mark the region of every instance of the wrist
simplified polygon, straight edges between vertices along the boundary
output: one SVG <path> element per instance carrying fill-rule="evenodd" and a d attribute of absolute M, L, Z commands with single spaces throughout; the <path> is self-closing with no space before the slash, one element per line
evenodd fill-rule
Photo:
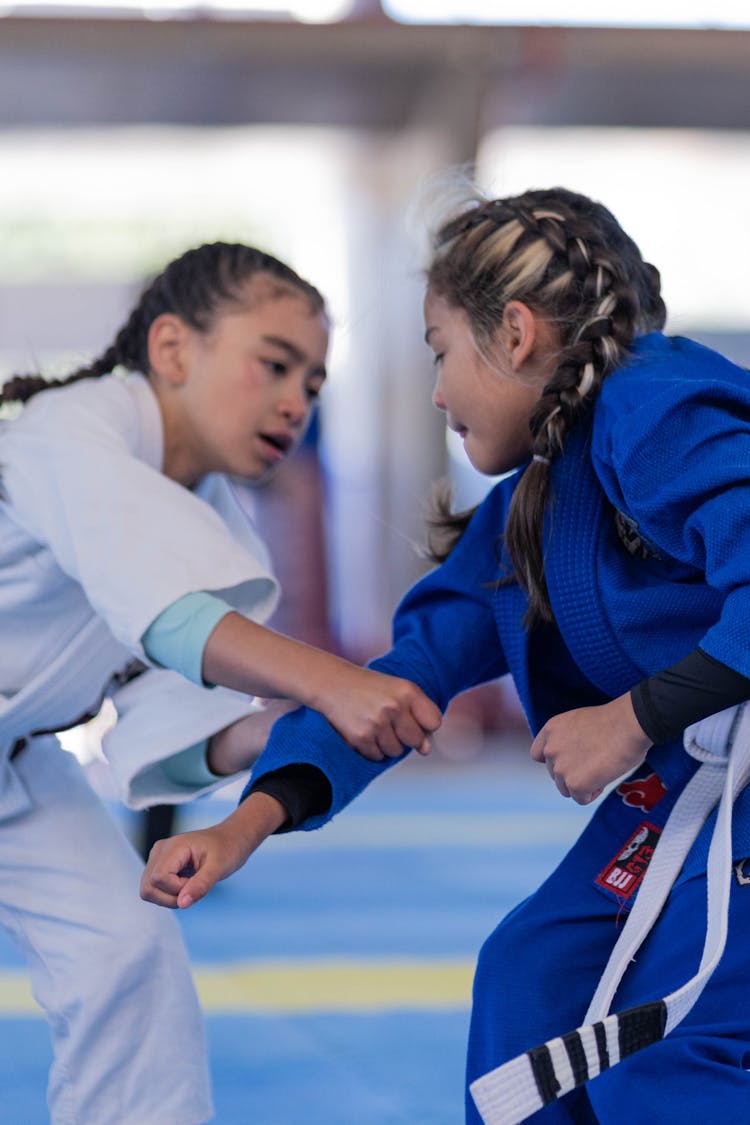
<path fill-rule="evenodd" d="M 622 724 L 627 735 L 633 744 L 644 751 L 648 750 L 653 744 L 652 740 L 643 728 L 639 721 L 630 692 L 627 692 L 612 702 L 616 709 L 617 721 Z"/>
<path fill-rule="evenodd" d="M 318 654 L 318 659 L 310 664 L 310 673 L 301 686 L 301 690 L 293 694 L 301 704 L 311 709 L 325 714 L 334 684 L 340 687 L 340 678 L 342 674 L 350 671 L 352 666 L 342 658 L 322 650 L 316 650 Z"/>
<path fill-rule="evenodd" d="M 256 792 L 249 795 L 223 823 L 222 828 L 230 837 L 233 844 L 241 854 L 242 862 L 287 820 L 288 814 L 281 802 L 271 795 L 261 792 Z"/>

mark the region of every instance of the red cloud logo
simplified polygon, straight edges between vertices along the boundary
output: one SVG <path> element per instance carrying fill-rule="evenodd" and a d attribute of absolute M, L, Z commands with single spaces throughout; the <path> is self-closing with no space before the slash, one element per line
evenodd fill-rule
<path fill-rule="evenodd" d="M 616 793 L 621 796 L 626 805 L 649 812 L 667 792 L 666 787 L 656 773 L 652 773 L 646 777 L 624 782 L 616 788 Z"/>

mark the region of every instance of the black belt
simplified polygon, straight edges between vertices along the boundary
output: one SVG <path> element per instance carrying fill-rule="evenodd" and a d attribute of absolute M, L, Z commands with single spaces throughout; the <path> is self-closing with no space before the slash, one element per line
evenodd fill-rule
<path fill-rule="evenodd" d="M 71 722 L 55 729 L 43 729 L 30 732 L 28 736 L 17 739 L 13 745 L 9 757 L 11 761 L 14 758 L 27 746 L 29 738 L 50 735 L 55 735 L 75 728 L 89 721 L 97 716 L 99 710 L 92 710 L 86 712 Z"/>
<path fill-rule="evenodd" d="M 12 761 L 26 746 L 29 738 L 47 735 L 56 735 L 79 726 L 89 721 L 98 715 L 106 695 L 105 690 L 95 709 L 90 709 L 71 722 L 54 729 L 37 730 L 29 733 L 27 736 L 17 739 L 13 745 L 9 756 Z M 119 686 L 124 686 L 147 670 L 147 666 L 137 659 L 133 659 L 126 667 L 112 677 L 110 683 L 115 683 Z"/>
<path fill-rule="evenodd" d="M 11 760 L 17 756 L 25 747 L 27 744 L 27 738 L 22 738 L 17 740 L 13 745 L 9 757 Z"/>

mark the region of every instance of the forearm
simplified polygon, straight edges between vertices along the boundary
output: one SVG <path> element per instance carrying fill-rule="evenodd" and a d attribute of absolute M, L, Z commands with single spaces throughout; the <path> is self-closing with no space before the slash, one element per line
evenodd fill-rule
<path fill-rule="evenodd" d="M 250 794 L 225 820 L 222 824 L 223 829 L 233 838 L 244 862 L 263 842 L 266 838 L 278 830 L 287 818 L 287 810 L 281 802 L 271 795 L 264 792 L 256 792 Z"/>
<path fill-rule="evenodd" d="M 273 699 L 288 698 L 316 709 L 324 695 L 326 685 L 346 662 L 332 654 L 284 636 L 233 612 L 221 619 L 209 636 L 203 651 L 203 677 L 206 683 L 217 684 L 251 695 Z"/>
<path fill-rule="evenodd" d="M 229 613 L 219 621 L 204 646 L 203 673 L 205 680 L 252 695 L 295 700 L 326 716 L 351 747 L 372 760 L 400 756 L 404 746 L 414 747 L 422 754 L 430 751 L 429 734 L 440 726 L 440 710 L 411 682 L 364 669 L 332 654 L 286 637 L 256 624 L 234 613 Z"/>
<path fill-rule="evenodd" d="M 368 760 L 353 751 L 322 715 L 307 709 L 300 709 L 281 718 L 274 726 L 266 748 L 254 768 L 242 797 L 265 785 L 265 779 L 300 766 L 319 771 L 331 793 L 324 806 L 309 811 L 293 827 L 308 830 L 319 828 L 359 796 L 370 783 L 395 764 L 400 759 Z"/>
<path fill-rule="evenodd" d="M 273 725 L 279 717 L 296 708 L 298 703 L 287 700 L 275 700 L 266 703 L 263 708 L 248 715 L 214 734 L 208 742 L 206 757 L 207 768 L 216 776 L 227 776 L 250 768 L 264 750 Z"/>

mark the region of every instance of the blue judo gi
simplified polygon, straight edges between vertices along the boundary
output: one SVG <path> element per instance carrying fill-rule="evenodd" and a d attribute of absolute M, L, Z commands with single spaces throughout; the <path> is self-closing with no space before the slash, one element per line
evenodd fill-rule
<path fill-rule="evenodd" d="M 456 693 L 510 672 L 534 733 L 556 713 L 611 700 L 700 646 L 709 655 L 750 677 L 750 374 L 715 353 L 690 341 L 653 333 L 640 339 L 627 363 L 607 377 L 592 414 L 576 427 L 552 468 L 552 494 L 546 525 L 545 571 L 556 624 L 523 629 L 526 595 L 508 576 L 501 538 L 517 474 L 494 486 L 449 558 L 408 592 L 395 614 L 392 649 L 371 667 L 413 680 L 443 708 Z M 698 766 L 678 740 L 651 749 L 646 762 L 599 804 L 582 836 L 541 888 L 503 920 L 479 953 L 467 1066 L 468 1082 L 516 1055 L 580 1025 L 627 911 L 631 908 L 671 808 Z M 552 1123 L 696 1125 L 715 1120 L 739 1125 L 750 1120 L 750 976 L 744 954 L 750 927 L 750 881 L 737 878 L 732 889 L 729 938 L 721 963 L 692 1011 L 667 1038 L 635 1054 L 528 1120 Z M 711 824 L 709 818 L 691 851 L 665 906 L 617 991 L 614 1008 L 619 1010 L 662 997 L 697 971 L 705 931 L 706 861 Z M 349 749 L 320 715 L 302 709 L 279 721 L 251 779 L 293 763 L 313 763 L 327 775 L 334 796 L 328 814 L 305 821 L 305 830 L 325 823 L 393 762 L 370 763 Z M 740 876 L 750 851 L 750 791 L 744 790 L 734 803 L 733 856 Z M 467 1124 L 481 1121 L 472 1099 L 467 1096 Z"/>

